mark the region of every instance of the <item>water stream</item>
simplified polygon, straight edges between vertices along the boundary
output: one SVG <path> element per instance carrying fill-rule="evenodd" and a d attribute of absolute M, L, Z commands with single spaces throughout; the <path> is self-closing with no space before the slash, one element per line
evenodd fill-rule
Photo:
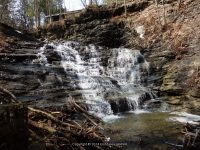
<path fill-rule="evenodd" d="M 83 46 L 78 43 L 74 42 L 65 42 L 63 43 L 52 43 L 48 44 L 41 48 L 36 61 L 43 65 L 49 66 L 53 66 L 55 62 L 49 62 L 48 59 L 49 52 L 56 53 L 57 57 L 57 61 L 63 68 L 66 74 L 66 78 L 70 81 L 69 86 L 71 86 L 73 90 L 80 92 L 81 96 L 79 99 L 86 101 L 90 112 L 104 119 L 115 113 L 134 110 L 135 111 L 140 111 L 144 105 L 146 100 L 152 100 L 156 98 L 156 94 L 143 86 L 147 83 L 149 64 L 144 58 L 140 51 L 123 48 L 108 49 L 91 45 L 87 46 Z"/>
<path fill-rule="evenodd" d="M 109 49 L 92 45 L 85 46 L 75 42 L 57 42 L 46 44 L 39 51 L 38 58 L 32 62 L 45 66 L 52 67 L 60 66 L 64 71 L 64 76 L 57 76 L 57 79 L 63 87 L 67 87 L 70 95 L 73 99 L 86 102 L 88 107 L 89 112 L 101 118 L 108 123 L 104 126 L 107 128 L 112 128 L 114 133 L 106 132 L 113 142 L 124 142 L 128 143 L 127 149 L 168 149 L 165 142 L 168 141 L 174 143 L 180 130 L 181 125 L 179 123 L 175 125 L 173 124 L 177 122 L 187 122 L 194 119 L 198 120 L 200 116 L 195 116 L 186 114 L 182 114 L 178 112 L 174 113 L 170 113 L 166 104 L 156 96 L 156 93 L 147 87 L 148 83 L 149 68 L 149 64 L 141 53 L 137 50 L 122 48 Z M 144 146 L 140 147 L 142 142 Z"/>
<path fill-rule="evenodd" d="M 182 128 L 181 124 L 177 122 L 172 122 L 168 119 L 175 116 L 175 115 L 169 113 L 163 112 L 154 112 L 152 113 L 142 113 L 138 114 L 132 113 L 124 113 L 121 118 L 111 123 L 111 122 L 106 124 L 104 128 L 108 128 L 112 129 L 112 133 L 108 132 L 107 133 L 107 137 L 108 135 L 111 139 L 110 143 L 111 142 L 123 143 L 125 145 L 123 149 L 130 150 L 171 150 L 173 147 L 166 143 L 177 144 L 181 144 L 181 136 L 180 132 Z"/>

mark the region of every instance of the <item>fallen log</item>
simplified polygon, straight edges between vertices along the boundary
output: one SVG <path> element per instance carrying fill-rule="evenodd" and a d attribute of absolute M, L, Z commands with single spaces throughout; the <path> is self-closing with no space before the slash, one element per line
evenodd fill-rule
<path fill-rule="evenodd" d="M 36 113 L 41 114 L 53 121 L 54 121 L 59 124 L 64 126 L 68 126 L 72 127 L 77 128 L 77 127 L 71 124 L 61 121 L 56 118 L 51 114 L 41 110 L 30 107 L 28 107 L 28 111 L 29 110 L 32 112 Z"/>
<path fill-rule="evenodd" d="M 99 127 L 100 129 L 104 129 L 98 125 L 95 121 L 90 118 L 92 117 L 88 117 L 92 115 L 90 114 L 80 106 L 74 101 L 73 102 L 73 103 L 76 107 L 77 108 L 81 111 L 82 115 L 87 119 L 95 126 Z"/>

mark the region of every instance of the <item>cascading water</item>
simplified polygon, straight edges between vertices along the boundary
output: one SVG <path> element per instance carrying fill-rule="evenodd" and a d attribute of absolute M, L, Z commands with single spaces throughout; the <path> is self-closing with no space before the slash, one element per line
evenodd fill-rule
<path fill-rule="evenodd" d="M 85 100 L 88 105 L 89 111 L 93 113 L 102 118 L 113 114 L 113 109 L 116 107 L 120 107 L 118 111 L 114 111 L 115 112 L 133 110 L 140 110 L 145 100 L 145 95 L 149 95 L 150 99 L 155 98 L 155 95 L 146 88 L 141 85 L 146 82 L 148 75 L 149 64 L 144 58 L 140 51 L 123 48 L 108 49 L 92 45 L 87 46 L 83 46 L 78 43 L 74 42 L 66 42 L 64 43 L 55 43 L 47 44 L 41 48 L 41 51 L 38 55 L 38 60 L 34 60 L 39 62 L 43 65 L 53 66 L 54 62 L 48 62 L 48 57 L 50 50 L 52 54 L 57 54 L 58 59 L 65 72 L 65 76 L 70 82 L 67 86 L 71 87 L 73 92 L 74 91 L 78 92 L 82 95 L 80 99 Z M 47 53 L 44 51 L 48 49 Z"/>

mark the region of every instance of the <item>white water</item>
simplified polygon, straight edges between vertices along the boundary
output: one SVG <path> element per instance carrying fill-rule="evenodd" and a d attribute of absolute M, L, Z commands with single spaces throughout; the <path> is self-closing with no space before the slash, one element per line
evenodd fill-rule
<path fill-rule="evenodd" d="M 16 32 L 22 34 L 22 32 L 18 30 L 15 30 Z"/>
<path fill-rule="evenodd" d="M 42 47 L 39 49 L 39 53 L 37 55 L 38 59 L 33 60 L 33 63 L 37 63 L 48 66 L 50 64 L 48 64 L 46 56 L 44 54 L 45 47 L 46 46 Z"/>
<path fill-rule="evenodd" d="M 85 100 L 89 107 L 89 111 L 102 118 L 105 120 L 109 120 L 111 118 L 118 118 L 114 115 L 108 100 L 115 98 L 122 97 L 127 99 L 129 110 L 137 110 L 134 112 L 147 112 L 140 109 L 141 103 L 140 99 L 141 95 L 148 92 L 152 99 L 156 96 L 141 84 L 148 75 L 149 64 L 144 58 L 140 51 L 123 48 L 108 49 L 104 50 L 103 48 L 92 45 L 86 46 L 82 46 L 75 42 L 66 42 L 61 44 L 55 43 L 47 44 L 54 48 L 51 50 L 55 52 L 61 57 L 60 62 L 66 73 L 66 78 L 71 79 L 71 83 L 76 90 L 82 94 L 82 99 Z M 40 49 L 40 53 L 38 55 L 38 59 L 33 62 L 38 63 L 49 66 L 54 64 L 49 64 L 47 58 L 45 54 L 46 45 Z M 102 59 L 107 58 L 104 60 Z"/>
<path fill-rule="evenodd" d="M 191 114 L 184 112 L 173 112 L 170 114 L 178 115 L 175 117 L 170 117 L 169 119 L 170 121 L 174 121 L 182 123 L 199 124 L 200 123 L 196 121 L 200 121 L 200 116 L 198 115 Z"/>

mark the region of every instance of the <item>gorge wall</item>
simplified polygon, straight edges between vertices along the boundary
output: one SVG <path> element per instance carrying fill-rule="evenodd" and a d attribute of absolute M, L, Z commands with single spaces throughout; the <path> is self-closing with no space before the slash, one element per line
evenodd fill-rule
<path fill-rule="evenodd" d="M 159 24 L 156 7 L 153 1 L 130 3 L 129 12 L 128 16 L 124 16 L 121 8 L 117 9 L 113 12 L 105 8 L 99 9 L 93 8 L 80 12 L 76 18 L 71 18 L 61 23 L 55 24 L 42 28 L 38 32 L 38 36 L 43 40 L 47 39 L 51 41 L 55 40 L 60 41 L 77 41 L 83 44 L 93 44 L 101 46 L 108 51 L 110 50 L 105 47 L 114 48 L 122 47 L 140 50 L 150 64 L 148 83 L 148 87 L 154 90 L 161 99 L 168 103 L 173 110 L 183 110 L 195 113 L 200 114 L 200 73 L 199 69 L 200 63 L 200 34 L 198 34 L 200 30 L 199 22 L 200 20 L 200 2 L 197 0 L 184 0 L 180 8 L 178 8 L 176 1 L 167 1 L 166 8 L 166 18 L 167 22 L 164 26 L 163 22 L 162 7 L 159 5 L 159 9 L 162 25 Z M 22 100 L 38 101 L 40 103 L 46 104 L 56 99 L 63 100 L 70 95 L 66 90 L 61 88 L 62 83 L 69 83 L 68 80 L 62 81 L 60 80 L 65 72 L 63 68 L 58 66 L 51 68 L 32 63 L 32 61 L 38 58 L 39 48 L 43 45 L 37 41 L 33 42 L 22 40 L 15 42 L 15 47 L 11 48 L 5 48 L 1 50 L 0 58 L 1 64 L 0 81 L 1 85 L 11 91 Z M 51 58 L 51 62 L 56 63 L 56 54 L 52 53 L 47 53 L 47 57 Z M 22 35 L 15 30 L 15 34 Z M 78 97 L 78 93 L 73 93 Z"/>
<path fill-rule="evenodd" d="M 160 21 L 162 22 L 162 26 L 159 25 L 159 22 L 157 12 L 155 5 L 151 5 L 141 12 L 133 14 L 122 20 L 126 22 L 126 26 L 129 30 L 129 32 L 125 32 L 128 38 L 126 45 L 128 47 L 139 47 L 144 54 L 146 59 L 150 62 L 151 69 L 150 73 L 149 84 L 156 90 L 158 90 L 159 95 L 170 105 L 172 109 L 179 110 L 183 110 L 188 111 L 194 113 L 199 113 L 200 99 L 199 95 L 200 89 L 199 90 L 200 84 L 199 68 L 200 62 L 200 47 L 199 43 L 200 37 L 198 33 L 200 29 L 198 23 L 200 19 L 199 11 L 200 2 L 196 0 L 185 0 L 179 8 L 176 1 L 170 1 L 165 5 L 166 13 L 166 24 L 164 24 L 163 12 L 163 8 L 159 6 Z M 142 26 L 144 34 L 144 38 L 139 38 L 139 35 L 135 36 L 133 31 L 137 31 L 139 26 Z M 127 34 L 130 34 L 132 31 L 132 35 L 128 36 Z M 141 35 L 141 32 L 138 33 Z"/>
<path fill-rule="evenodd" d="M 105 11 L 99 11 L 99 16 L 104 16 L 103 18 L 96 16 L 92 19 L 90 12 L 88 22 L 81 23 L 79 22 L 66 27 L 65 31 L 62 38 L 69 40 L 74 40 L 86 43 L 94 43 L 98 45 L 110 47 L 126 47 L 134 49 L 138 49 L 144 54 L 146 59 L 150 62 L 150 73 L 148 82 L 150 87 L 157 91 L 159 96 L 169 104 L 173 109 L 177 110 L 181 109 L 186 111 L 199 113 L 200 109 L 199 110 L 200 103 L 199 99 L 200 87 L 199 88 L 200 81 L 199 68 L 200 62 L 199 58 L 200 53 L 199 48 L 199 35 L 198 33 L 200 29 L 198 22 L 200 19 L 200 11 L 198 8 L 200 4 L 197 0 L 184 0 L 179 9 L 177 2 L 168 0 L 165 5 L 167 22 L 164 26 L 163 9 L 161 4 L 158 9 L 162 25 L 159 24 L 156 5 L 151 1 L 145 2 L 137 2 L 129 4 L 131 6 L 128 16 L 126 17 L 121 13 L 113 15 L 105 15 Z M 52 37 L 58 34 L 51 34 L 52 32 L 46 32 L 45 35 L 49 34 L 51 39 Z M 139 9 L 135 9 L 135 6 L 139 6 Z M 87 18 L 88 14 L 83 16 Z"/>

